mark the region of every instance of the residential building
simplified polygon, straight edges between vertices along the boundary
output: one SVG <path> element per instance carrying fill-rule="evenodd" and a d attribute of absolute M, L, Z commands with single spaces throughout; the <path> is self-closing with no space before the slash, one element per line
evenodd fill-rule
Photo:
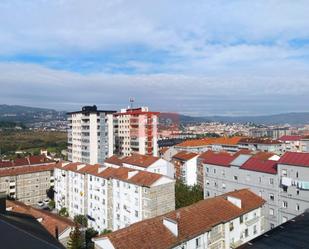
<path fill-rule="evenodd" d="M 262 198 L 256 195 L 248 190 L 244 189 L 198 202 L 194 204 L 165 214 L 157 217 L 139 222 L 117 231 L 109 234 L 100 236 L 93 239 L 96 249 L 132 249 L 141 248 L 164 249 L 168 248 L 179 249 L 194 249 L 198 248 L 209 249 L 227 249 L 234 248 L 255 238 L 264 232 L 261 209 L 265 202 Z"/>
<path fill-rule="evenodd" d="M 123 166 L 129 168 L 139 170 L 143 170 L 155 173 L 158 173 L 167 176 L 171 178 L 174 178 L 175 173 L 174 172 L 174 165 L 170 162 L 159 157 L 157 157 L 149 155 L 142 155 L 134 153 L 131 156 L 121 157 L 115 155 L 105 160 L 105 161 L 104 165 L 110 167 L 119 167 Z"/>
<path fill-rule="evenodd" d="M 113 154 L 114 147 L 113 120 L 113 115 L 117 111 L 110 111 L 98 110 L 96 106 L 84 106 L 81 111 L 67 113 L 68 117 L 68 160 L 74 162 L 80 162 L 94 164 L 99 163 L 103 163 L 105 159 Z"/>
<path fill-rule="evenodd" d="M 6 210 L 12 212 L 30 216 L 37 220 L 50 234 L 52 236 L 59 241 L 62 245 L 66 247 L 69 240 L 69 236 L 71 231 L 73 230 L 75 225 L 73 221 L 67 218 L 58 215 L 51 212 L 47 212 L 43 210 L 35 208 L 18 201 L 6 201 Z"/>
<path fill-rule="evenodd" d="M 54 185 L 54 177 L 53 172 L 55 167 L 55 163 L 51 164 L 35 165 L 26 166 L 8 167 L 0 169 L 0 192 L 6 192 L 7 195 L 17 200 L 25 203 L 28 205 L 34 205 L 39 201 L 43 201 L 46 197 L 46 191 Z"/>
<path fill-rule="evenodd" d="M 180 180 L 185 184 L 189 186 L 193 186 L 193 185 L 197 184 L 197 162 L 198 154 L 191 152 L 181 151 L 173 156 L 172 159 L 172 163 L 174 164 L 175 170 L 175 178 Z"/>
<path fill-rule="evenodd" d="M 280 154 L 282 153 L 282 149 L 281 142 L 277 140 L 274 140 L 266 138 L 242 138 L 238 143 L 239 150 L 240 149 L 245 149 L 254 151 L 271 152 L 275 153 L 276 154 Z"/>
<path fill-rule="evenodd" d="M 307 152 L 308 154 L 309 150 L 309 136 L 304 136 L 300 141 L 301 152 Z"/>
<path fill-rule="evenodd" d="M 114 114 L 115 147 L 115 154 L 127 156 L 131 155 L 133 153 L 138 153 L 144 155 L 149 155 L 158 156 L 158 143 L 157 145 L 158 138 L 158 112 L 150 112 L 148 107 L 140 107 L 142 108 L 128 109 L 123 109 L 118 113 Z"/>
<path fill-rule="evenodd" d="M 133 223 L 162 214 L 175 209 L 175 180 L 160 174 L 123 167 L 104 167 L 97 165 L 87 165 L 80 163 L 72 163 L 66 164 L 58 164 L 55 170 L 55 192 L 56 209 L 59 210 L 64 207 L 67 208 L 70 217 L 80 214 L 87 215 L 89 227 L 90 226 L 99 231 L 103 231 L 104 229 L 115 230 L 125 227 Z"/>
<path fill-rule="evenodd" d="M 309 153 L 305 153 L 287 152 L 282 156 L 278 162 L 278 179 L 280 183 L 279 194 L 280 221 L 282 223 L 295 217 L 299 215 L 309 208 Z"/>
<path fill-rule="evenodd" d="M 51 160 L 44 155 L 38 155 L 36 156 L 29 156 L 21 158 L 17 158 L 14 160 L 1 160 L 0 158 L 0 169 L 13 167 L 24 166 L 33 166 L 37 165 L 54 164 L 54 162 L 55 161 Z"/>
<path fill-rule="evenodd" d="M 301 152 L 301 140 L 303 137 L 304 136 L 295 135 L 292 135 L 288 136 L 283 136 L 278 139 L 281 143 L 282 141 L 282 151 L 284 152 L 288 151 L 295 152 Z"/>

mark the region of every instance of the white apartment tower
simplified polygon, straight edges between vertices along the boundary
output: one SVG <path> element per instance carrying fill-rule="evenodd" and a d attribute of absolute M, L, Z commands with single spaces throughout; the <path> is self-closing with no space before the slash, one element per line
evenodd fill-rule
<path fill-rule="evenodd" d="M 142 155 L 150 155 L 157 156 L 158 154 L 157 136 L 158 136 L 157 130 L 158 124 L 158 112 L 150 112 L 147 107 L 140 107 L 142 108 L 127 109 L 123 109 L 118 113 L 114 114 L 114 121 L 115 143 L 115 154 L 127 156 L 131 155 L 133 153 L 138 153 Z"/>
<path fill-rule="evenodd" d="M 74 162 L 80 162 L 94 164 L 98 163 L 102 164 L 106 158 L 112 156 L 114 147 L 113 128 L 113 115 L 116 111 L 97 110 L 97 106 L 84 106 L 81 111 L 72 112 L 68 113 L 68 160 Z"/>

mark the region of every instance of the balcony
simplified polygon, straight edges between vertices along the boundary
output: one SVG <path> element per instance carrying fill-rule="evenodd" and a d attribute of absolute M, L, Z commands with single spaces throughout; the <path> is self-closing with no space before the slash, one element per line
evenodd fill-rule
<path fill-rule="evenodd" d="M 256 217 L 255 217 L 246 221 L 245 222 L 246 225 L 249 226 L 253 225 L 254 224 L 260 220 L 258 219 L 262 218 L 258 216 Z"/>

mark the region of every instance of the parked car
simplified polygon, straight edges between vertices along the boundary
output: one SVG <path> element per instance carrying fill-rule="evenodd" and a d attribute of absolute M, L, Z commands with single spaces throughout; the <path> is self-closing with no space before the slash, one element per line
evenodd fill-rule
<path fill-rule="evenodd" d="M 47 205 L 49 205 L 47 204 L 51 201 L 47 198 L 43 200 L 43 203 Z"/>
<path fill-rule="evenodd" d="M 42 201 L 38 201 L 37 204 L 40 208 L 41 207 L 45 205 L 44 204 Z"/>

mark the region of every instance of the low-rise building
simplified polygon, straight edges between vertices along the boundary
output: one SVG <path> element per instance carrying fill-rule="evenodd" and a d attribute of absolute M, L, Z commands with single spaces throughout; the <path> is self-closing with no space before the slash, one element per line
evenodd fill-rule
<path fill-rule="evenodd" d="M 133 169 L 139 170 L 143 170 L 155 173 L 158 173 L 169 177 L 174 178 L 174 165 L 166 160 L 159 157 L 152 156 L 150 155 L 133 154 L 130 156 L 122 157 L 118 157 L 115 155 L 107 159 L 104 164 L 107 166 L 114 167 L 118 167 L 122 166 Z"/>
<path fill-rule="evenodd" d="M 175 170 L 175 178 L 180 180 L 185 184 L 189 186 L 193 186 L 193 185 L 197 184 L 197 162 L 198 154 L 192 152 L 180 151 L 179 153 L 175 154 L 172 158 L 172 162 L 174 166 Z"/>
<path fill-rule="evenodd" d="M 232 192 L 206 200 L 201 201 L 192 205 L 176 210 L 154 218 L 145 220 L 134 224 L 130 226 L 107 235 L 103 235 L 93 239 L 96 249 L 132 249 L 141 248 L 164 249 L 168 248 L 181 249 L 185 248 L 190 249 L 202 248 L 207 249 L 227 249 L 234 248 L 255 238 L 264 232 L 263 223 L 263 217 L 261 209 L 265 202 L 262 198 L 248 190 L 246 189 Z"/>
<path fill-rule="evenodd" d="M 281 154 L 282 152 L 282 143 L 279 141 L 266 138 L 242 138 L 238 143 L 238 148 L 241 149 L 245 149 L 254 151 L 271 152 L 277 154 Z"/>
<path fill-rule="evenodd" d="M 55 170 L 55 192 L 56 209 L 67 208 L 69 216 L 73 217 L 78 214 L 87 215 L 90 226 L 99 231 L 103 231 L 104 229 L 115 230 L 122 228 L 139 221 L 156 216 L 175 209 L 175 180 L 160 174 L 123 167 L 102 167 L 98 165 L 88 165 L 76 163 L 58 165 Z"/>
<path fill-rule="evenodd" d="M 304 137 L 297 135 L 289 135 L 291 136 L 285 135 L 287 136 L 283 136 L 278 139 L 281 143 L 282 141 L 282 151 L 284 152 L 288 151 L 295 152 L 301 152 L 301 139 Z"/>
<path fill-rule="evenodd" d="M 0 191 L 5 193 L 12 198 L 25 203 L 28 205 L 33 205 L 40 201 L 43 201 L 46 197 L 46 191 L 54 185 L 54 177 L 53 172 L 56 164 L 55 163 L 51 164 L 39 165 L 24 166 L 12 167 L 4 168 L 0 169 Z"/>
<path fill-rule="evenodd" d="M 308 154 L 309 150 L 309 136 L 305 136 L 301 139 L 300 144 L 301 152 L 307 152 Z"/>

